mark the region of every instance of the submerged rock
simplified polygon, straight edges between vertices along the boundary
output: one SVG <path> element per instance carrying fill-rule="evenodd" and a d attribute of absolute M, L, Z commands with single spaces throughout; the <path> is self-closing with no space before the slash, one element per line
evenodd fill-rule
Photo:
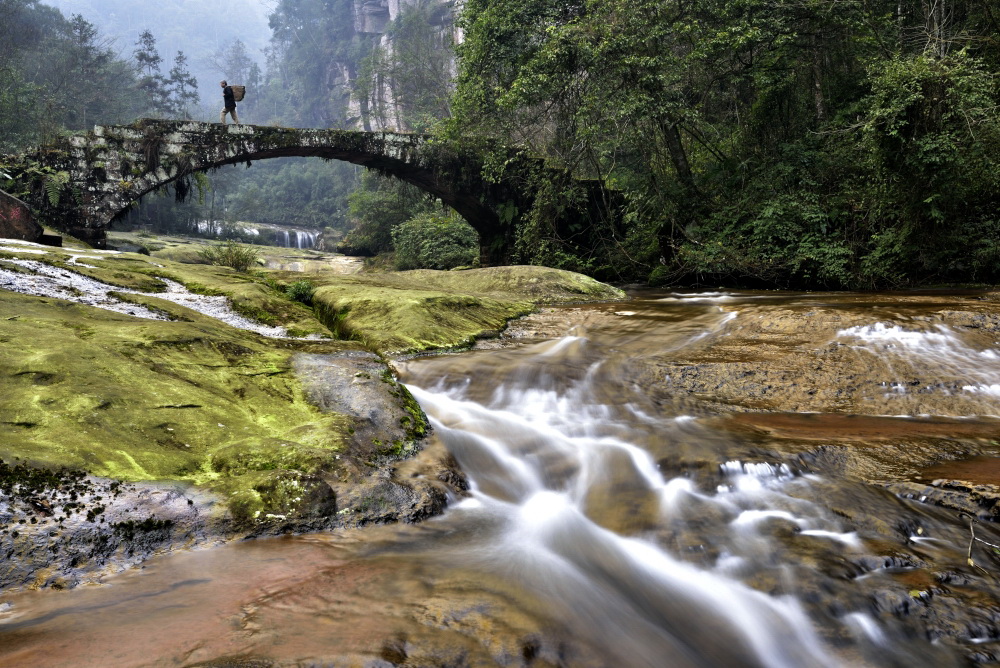
<path fill-rule="evenodd" d="M 164 549 L 200 543 L 225 535 L 211 518 L 218 515 L 212 507 L 220 500 L 188 486 L 147 483 L 128 483 L 86 475 L 79 471 L 52 471 L 19 464 L 10 465 L 0 462 L 0 554 L 4 556 L 0 570 L 0 590 L 12 587 L 68 587 L 106 572 L 113 572 L 138 563 Z"/>

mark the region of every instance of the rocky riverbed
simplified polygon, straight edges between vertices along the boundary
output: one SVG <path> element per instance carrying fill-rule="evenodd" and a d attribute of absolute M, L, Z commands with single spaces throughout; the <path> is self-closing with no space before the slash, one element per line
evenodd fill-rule
<path fill-rule="evenodd" d="M 965 645 L 959 653 L 971 664 L 998 661 L 995 638 L 1000 637 L 1000 529 L 1000 310 L 996 293 L 863 295 L 720 293 L 646 295 L 646 308 L 633 304 L 545 309 L 512 323 L 503 342 L 483 341 L 483 349 L 515 345 L 569 331 L 589 340 L 616 330 L 630 356 L 623 364 L 622 378 L 637 385 L 654 406 L 691 417 L 691 437 L 648 444 L 665 476 L 688 477 L 703 494 L 727 487 L 729 475 L 767 466 L 778 478 L 809 480 L 811 497 L 843 521 L 845 552 L 832 554 L 779 512 L 766 522 L 772 562 L 786 563 L 785 577 L 807 583 L 809 607 L 829 611 L 854 607 L 871 611 L 880 624 L 940 643 Z M 634 337 L 630 323 L 664 317 L 647 305 L 675 301 L 684 314 L 711 324 L 691 335 L 680 327 L 648 344 Z M 682 529 L 660 532 L 698 563 L 725 558 L 712 550 L 713 536 L 700 530 L 708 515 Z M 615 531 L 653 530 L 657 523 L 627 508 L 622 512 L 598 512 L 601 523 Z M 770 572 L 746 580 L 761 591 L 778 592 L 788 586 Z M 826 585 L 805 574 L 810 570 L 825 574 Z M 880 660 L 895 666 L 900 656 L 886 656 Z M 919 666 L 930 659 L 910 657 Z"/>
<path fill-rule="evenodd" d="M 811 665 L 946 666 L 996 662 L 1000 652 L 1000 534 L 995 521 L 1000 460 L 995 386 L 1000 385 L 1000 343 L 993 339 L 996 306 L 990 293 L 878 295 L 750 293 L 677 294 L 640 291 L 631 300 L 544 308 L 518 319 L 468 353 L 406 356 L 391 363 L 427 412 L 435 429 L 416 456 L 378 428 L 413 415 L 374 411 L 360 392 L 378 385 L 379 357 L 362 350 L 339 353 L 357 365 L 331 374 L 325 351 L 297 349 L 288 363 L 307 404 L 348 416 L 362 445 L 333 453 L 332 460 L 355 453 L 352 466 L 402 454 L 367 486 L 347 487 L 326 475 L 345 524 L 357 509 L 377 513 L 358 525 L 403 519 L 401 523 L 190 551 L 153 561 L 141 576 L 122 575 L 109 587 L 13 594 L 0 614 L 7 648 L 0 655 L 17 665 L 73 660 L 103 666 L 112 657 L 199 665 L 341 663 L 384 665 L 552 664 L 660 666 L 664 657 L 690 657 L 690 665 Z M 258 470 L 257 457 L 277 464 L 285 446 L 242 445 L 213 451 L 209 462 L 239 477 L 232 456 Z M 430 521 L 405 524 L 437 507 L 413 502 L 413 483 L 444 489 L 453 508 Z M 439 275 L 383 278 L 379 291 L 420 279 L 422 291 L 441 288 Z M 91 624 L 70 613 L 84 606 L 106 612 Z M 366 330 L 379 316 L 370 302 L 362 311 Z M 348 298 L 342 284 L 327 292 L 335 300 Z M 478 309 L 483 296 L 466 296 L 466 309 Z M 385 507 L 411 509 L 411 516 L 384 514 Z M 357 480 L 364 470 L 348 468 L 343 479 Z M 161 626 L 183 631 L 162 639 Z"/>

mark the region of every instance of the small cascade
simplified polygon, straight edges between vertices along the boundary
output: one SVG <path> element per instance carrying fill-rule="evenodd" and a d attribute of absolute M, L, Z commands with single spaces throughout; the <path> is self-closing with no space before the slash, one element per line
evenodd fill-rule
<path fill-rule="evenodd" d="M 969 398 L 978 397 L 988 401 L 1000 398 L 1000 350 L 992 348 L 978 349 L 970 345 L 953 328 L 940 324 L 928 330 L 917 330 L 891 323 L 880 322 L 870 325 L 851 327 L 837 332 L 838 341 L 849 346 L 860 354 L 870 356 L 874 365 L 884 367 L 889 375 L 885 384 L 887 396 L 912 396 L 924 394 L 941 394 Z M 998 414 L 1000 407 L 987 405 L 978 410 L 970 410 L 971 413 Z"/>
<path fill-rule="evenodd" d="M 320 231 L 292 228 L 274 225 L 260 225 L 246 222 L 230 223 L 208 220 L 199 220 L 191 223 L 189 229 L 191 234 L 196 236 L 220 239 L 226 239 L 235 238 L 246 242 L 270 244 L 284 248 L 307 249 L 313 248 L 317 245 L 320 235 Z"/>
<path fill-rule="evenodd" d="M 212 238 L 228 238 L 241 237 L 246 239 L 255 237 L 259 237 L 260 231 L 251 225 L 243 223 L 225 223 L 220 221 L 204 220 L 200 220 L 190 224 L 189 229 L 194 235 Z"/>
<path fill-rule="evenodd" d="M 542 592 L 574 632 L 594 640 L 619 665 L 660 666 L 664 656 L 685 656 L 689 662 L 675 665 L 837 666 L 840 662 L 817 636 L 807 615 L 794 599 L 768 596 L 743 584 L 737 576 L 749 572 L 789 574 L 772 563 L 774 523 L 786 525 L 810 540 L 824 541 L 842 551 L 858 550 L 861 542 L 820 505 L 789 495 L 784 488 L 800 480 L 787 465 L 729 460 L 720 469 L 721 483 L 715 493 L 699 490 L 690 479 L 665 477 L 641 443 L 649 439 L 675 439 L 698 423 L 688 416 L 654 417 L 637 413 L 632 405 L 612 407 L 599 400 L 597 386 L 604 381 L 601 361 L 591 361 L 595 346 L 585 337 L 569 336 L 522 351 L 518 369 L 496 386 L 485 401 L 470 398 L 475 381 L 426 388 L 411 382 L 409 389 L 430 417 L 435 430 L 468 476 L 471 496 L 456 511 L 464 523 L 496 527 L 485 551 L 481 543 L 456 558 L 464 565 L 474 564 L 491 576 L 510 572 L 525 590 Z M 714 567 L 699 566 L 647 536 L 613 530 L 638 518 L 614 518 L 606 506 L 625 507 L 631 504 L 648 514 L 639 521 L 694 533 L 707 514 L 730 527 L 730 532 L 710 537 L 719 556 Z M 567 386 L 559 380 L 568 366 L 581 370 L 580 380 Z M 849 610 L 867 624 L 866 611 Z"/>
<path fill-rule="evenodd" d="M 316 241 L 318 237 L 318 233 L 316 232 L 301 230 L 295 230 L 296 240 L 296 248 L 301 249 L 306 249 L 314 247 L 316 245 Z"/>

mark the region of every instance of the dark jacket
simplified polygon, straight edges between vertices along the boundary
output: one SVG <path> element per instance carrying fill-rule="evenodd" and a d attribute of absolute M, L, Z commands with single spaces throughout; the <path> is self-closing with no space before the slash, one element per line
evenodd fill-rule
<path fill-rule="evenodd" d="M 230 110 L 236 108 L 236 103 L 232 87 L 227 85 L 223 88 L 224 104 L 225 109 Z"/>

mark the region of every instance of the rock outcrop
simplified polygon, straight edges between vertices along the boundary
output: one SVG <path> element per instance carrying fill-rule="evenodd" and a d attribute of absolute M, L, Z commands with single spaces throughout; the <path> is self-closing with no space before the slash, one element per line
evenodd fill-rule
<path fill-rule="evenodd" d="M 28 206 L 17 198 L 0 190 L 0 239 L 5 238 L 36 242 L 40 240 L 43 234 L 43 229 L 34 219 Z"/>

